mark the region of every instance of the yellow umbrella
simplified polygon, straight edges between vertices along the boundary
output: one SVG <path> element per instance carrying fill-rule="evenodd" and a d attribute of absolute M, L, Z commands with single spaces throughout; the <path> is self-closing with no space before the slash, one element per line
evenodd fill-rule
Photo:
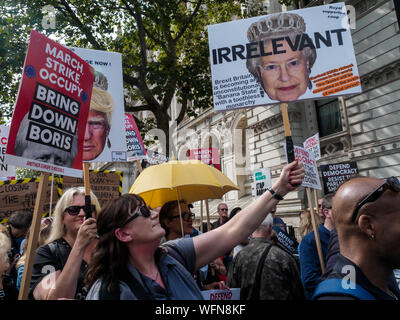
<path fill-rule="evenodd" d="M 239 187 L 234 184 L 231 180 L 218 170 L 211 166 L 205 164 L 198 160 L 189 160 L 177 161 L 173 160 L 159 165 L 150 166 L 142 171 L 130 189 L 129 193 L 139 194 L 145 200 L 146 204 L 153 208 L 159 207 L 169 201 L 178 200 L 184 200 L 189 203 L 201 200 L 210 199 L 219 199 L 227 192 L 233 190 L 239 190 Z"/>

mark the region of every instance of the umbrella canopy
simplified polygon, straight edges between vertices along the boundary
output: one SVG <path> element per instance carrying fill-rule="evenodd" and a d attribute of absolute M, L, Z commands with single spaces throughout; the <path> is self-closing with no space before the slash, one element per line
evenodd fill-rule
<path fill-rule="evenodd" d="M 178 200 L 184 200 L 189 203 L 201 200 L 210 199 L 219 199 L 227 192 L 233 190 L 239 190 L 239 187 L 234 184 L 231 180 L 218 170 L 211 166 L 205 164 L 198 160 L 185 160 L 183 161 L 171 161 L 158 165 L 150 166 L 142 171 L 130 189 L 129 193 L 139 194 L 145 200 L 146 204 L 153 208 L 159 207 L 169 201 Z"/>

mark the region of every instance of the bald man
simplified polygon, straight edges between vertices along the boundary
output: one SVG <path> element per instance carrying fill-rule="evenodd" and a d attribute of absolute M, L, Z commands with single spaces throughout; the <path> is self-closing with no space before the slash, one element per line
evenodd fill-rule
<path fill-rule="evenodd" d="M 345 182 L 339 187 L 333 199 L 333 215 L 338 234 L 340 246 L 340 254 L 329 279 L 322 282 L 315 291 L 314 299 L 356 299 L 381 300 L 395 300 L 400 298 L 399 288 L 393 280 L 393 269 L 400 268 L 400 183 L 396 178 L 380 179 L 365 177 L 356 177 Z M 329 290 L 322 290 L 322 294 L 318 296 L 325 282 L 331 280 Z M 342 279 L 335 293 L 333 288 L 335 281 L 331 279 Z"/>

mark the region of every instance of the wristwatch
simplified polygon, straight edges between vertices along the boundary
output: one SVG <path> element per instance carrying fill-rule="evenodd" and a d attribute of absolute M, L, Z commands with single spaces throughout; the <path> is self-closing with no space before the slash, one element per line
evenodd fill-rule
<path fill-rule="evenodd" d="M 270 192 L 275 199 L 279 200 L 283 200 L 283 197 L 279 194 L 275 192 L 272 188 L 269 188 L 268 191 L 270 191 Z"/>

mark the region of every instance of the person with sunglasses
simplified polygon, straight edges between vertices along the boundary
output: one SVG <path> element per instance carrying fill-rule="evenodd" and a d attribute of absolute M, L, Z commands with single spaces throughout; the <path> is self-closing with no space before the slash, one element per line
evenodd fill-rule
<path fill-rule="evenodd" d="M 178 201 L 169 201 L 163 205 L 160 211 L 159 218 L 161 226 L 166 230 L 165 241 L 173 240 L 185 237 L 190 237 L 193 233 L 194 229 L 192 224 L 195 214 L 191 212 L 190 207 L 184 200 L 180 200 L 178 205 Z M 225 284 L 216 277 L 212 279 L 210 277 L 211 270 L 214 270 L 218 264 L 213 262 L 203 267 L 194 274 L 194 277 L 201 290 L 222 289 L 226 288 Z M 225 269 L 224 265 L 221 266 Z"/>
<path fill-rule="evenodd" d="M 29 299 L 42 300 L 67 299 L 84 299 L 87 292 L 84 284 L 84 280 L 91 252 L 94 246 L 97 233 L 96 222 L 97 215 L 100 210 L 100 205 L 98 200 L 94 193 L 90 192 L 91 207 L 90 207 L 92 218 L 85 219 L 85 191 L 84 187 L 74 187 L 65 191 L 58 201 L 54 211 L 54 219 L 52 223 L 50 235 L 45 244 L 37 249 L 34 262 L 30 288 Z"/>
<path fill-rule="evenodd" d="M 220 203 L 217 208 L 217 213 L 218 211 L 219 218 L 211 224 L 211 230 L 217 228 L 227 222 L 229 218 L 228 217 L 228 207 L 226 203 Z"/>
<path fill-rule="evenodd" d="M 187 203 L 183 200 L 180 200 L 178 208 L 178 201 L 170 201 L 163 205 L 159 213 L 159 218 L 161 226 L 165 229 L 166 232 L 165 237 L 166 241 L 173 240 L 179 238 L 192 234 L 194 230 L 192 223 L 195 216 L 191 211 Z"/>
<path fill-rule="evenodd" d="M 380 179 L 358 176 L 348 180 L 339 187 L 333 198 L 332 213 L 337 231 L 340 247 L 340 253 L 336 258 L 336 263 L 326 280 L 322 281 L 315 290 L 313 300 L 399 300 L 400 292 L 392 271 L 400 267 L 400 183 L 397 178 Z"/>
<path fill-rule="evenodd" d="M 270 192 L 266 192 L 246 208 L 239 212 L 235 217 L 218 228 L 191 238 L 182 238 L 167 242 L 160 247 L 160 240 L 165 234 L 165 230 L 160 226 L 158 213 L 148 209 L 145 202 L 140 196 L 133 194 L 126 194 L 110 201 L 103 207 L 97 219 L 97 226 L 99 241 L 93 254 L 87 274 L 87 284 L 89 291 L 86 300 L 134 300 L 138 299 L 159 300 L 199 300 L 203 299 L 201 292 L 192 275 L 195 271 L 211 262 L 247 238 L 257 227 L 272 208 L 289 192 L 297 189 L 302 182 L 305 171 L 300 162 L 295 161 L 283 167 L 280 177 L 274 184 Z"/>

